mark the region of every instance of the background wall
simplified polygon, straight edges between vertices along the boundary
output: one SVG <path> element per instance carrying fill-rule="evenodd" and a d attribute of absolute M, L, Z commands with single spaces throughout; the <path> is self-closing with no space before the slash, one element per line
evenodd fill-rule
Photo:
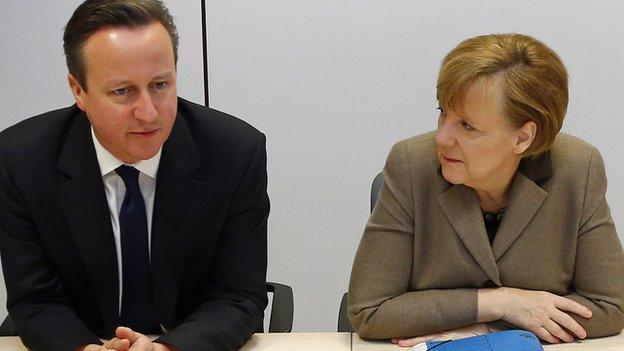
<path fill-rule="evenodd" d="M 435 80 L 441 58 L 460 41 L 474 35 L 497 32 L 520 32 L 536 36 L 560 54 L 570 71 L 571 100 L 564 131 L 580 136 L 602 150 L 610 183 L 607 195 L 620 236 L 624 235 L 624 157 L 624 106 L 624 33 L 621 29 L 624 5 L 617 0 L 595 2 L 540 0 L 511 1 L 291 0 L 208 0 L 210 105 L 243 118 L 267 134 L 272 210 L 269 227 L 269 279 L 291 285 L 295 292 L 295 331 L 335 331 L 340 297 L 347 288 L 350 268 L 368 213 L 370 181 L 380 171 L 391 145 L 402 138 L 434 129 L 436 119 Z M 0 129 L 40 112 L 71 104 L 61 46 L 62 27 L 79 1 L 69 0 L 53 3 L 42 0 L 1 0 L 0 11 L 4 15 L 0 24 L 1 74 L 5 82 L 0 87 Z M 200 9 L 198 0 L 167 0 L 168 6 L 176 17 L 181 37 L 179 72 L 180 95 L 203 104 Z"/>

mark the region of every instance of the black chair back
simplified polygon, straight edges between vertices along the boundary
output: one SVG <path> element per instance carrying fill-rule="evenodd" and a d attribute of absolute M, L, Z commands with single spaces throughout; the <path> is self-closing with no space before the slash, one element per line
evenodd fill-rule
<path fill-rule="evenodd" d="M 267 282 L 267 291 L 273 293 L 271 313 L 268 331 L 270 333 L 287 333 L 292 331 L 294 311 L 294 305 L 293 292 L 291 286 L 273 282 Z"/>
<path fill-rule="evenodd" d="M 348 293 L 344 293 L 341 300 L 338 319 L 338 323 L 337 332 L 353 332 L 355 331 L 353 327 L 348 319 L 347 315 L 348 303 Z M 383 173 L 378 173 L 374 179 L 371 186 L 370 203 L 370 211 L 372 212 L 376 203 L 378 198 L 379 192 L 384 182 Z"/>

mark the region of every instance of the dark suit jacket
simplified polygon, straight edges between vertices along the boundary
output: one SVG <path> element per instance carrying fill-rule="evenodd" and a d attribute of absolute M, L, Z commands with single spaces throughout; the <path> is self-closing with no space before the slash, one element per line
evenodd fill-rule
<path fill-rule="evenodd" d="M 164 145 L 158 171 L 152 224 L 151 265 L 155 306 L 162 325 L 169 331 L 160 339 L 182 350 L 218 350 L 237 349 L 262 324 L 263 312 L 267 302 L 265 282 L 266 270 L 266 235 L 269 204 L 267 192 L 265 136 L 244 122 L 231 116 L 179 99 L 178 114 L 170 136 Z M 118 269 L 109 211 L 87 118 L 76 106 L 30 118 L 0 133 L 0 237 L 2 261 L 8 296 L 7 307 L 26 346 L 36 350 L 72 350 L 79 345 L 99 342 L 98 337 L 110 337 L 118 323 Z"/>
<path fill-rule="evenodd" d="M 476 192 L 467 186 L 449 184 L 441 175 L 435 149 L 435 132 L 400 141 L 392 148 L 384 169 L 384 184 L 363 235 L 352 270 L 349 291 L 349 317 L 361 337 L 377 339 L 417 336 L 477 323 L 477 288 L 502 286 L 547 291 L 576 301 L 592 310 L 594 316 L 588 320 L 572 315 L 587 332 L 589 338 L 619 333 L 624 326 L 624 255 L 605 199 L 606 181 L 603 162 L 597 150 L 585 142 L 564 134 L 559 135 L 550 151 L 537 158 L 523 160 L 512 183 L 509 205 L 492 244 L 490 246 Z"/>

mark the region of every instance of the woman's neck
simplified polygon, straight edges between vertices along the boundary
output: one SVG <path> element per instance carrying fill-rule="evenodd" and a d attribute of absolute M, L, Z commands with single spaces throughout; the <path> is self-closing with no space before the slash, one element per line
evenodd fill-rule
<path fill-rule="evenodd" d="M 499 193 L 494 193 L 476 190 L 479 201 L 480 206 L 485 212 L 496 213 L 507 206 L 508 202 L 507 192 Z"/>
<path fill-rule="evenodd" d="M 497 174 L 495 179 L 493 179 L 483 186 L 477 187 L 474 188 L 477 194 L 481 208 L 487 212 L 495 213 L 508 206 L 509 198 L 512 182 L 517 171 L 520 160 L 519 159 L 511 165 L 507 170 L 500 170 Z"/>

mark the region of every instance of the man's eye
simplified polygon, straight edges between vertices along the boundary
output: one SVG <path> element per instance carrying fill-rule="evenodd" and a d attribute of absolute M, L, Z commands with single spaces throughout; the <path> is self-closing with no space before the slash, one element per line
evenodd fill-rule
<path fill-rule="evenodd" d="M 471 125 L 466 122 L 462 121 L 461 123 L 462 127 L 466 130 L 473 131 L 471 130 L 475 130 L 475 128 L 471 126 Z"/>
<path fill-rule="evenodd" d="M 114 90 L 113 93 L 118 96 L 123 96 L 127 94 L 128 92 L 128 88 L 119 88 Z"/>
<path fill-rule="evenodd" d="M 157 83 L 153 83 L 153 89 L 157 90 L 161 90 L 165 89 L 168 85 L 168 83 L 166 82 L 155 82 Z"/>

